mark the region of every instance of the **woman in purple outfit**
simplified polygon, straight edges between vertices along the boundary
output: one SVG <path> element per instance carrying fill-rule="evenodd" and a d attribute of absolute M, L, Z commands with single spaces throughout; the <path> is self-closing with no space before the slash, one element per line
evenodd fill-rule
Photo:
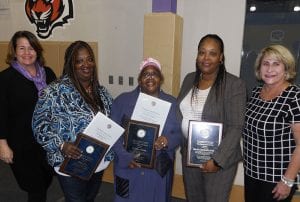
<path fill-rule="evenodd" d="M 163 177 L 154 169 L 142 168 L 139 163 L 135 162 L 132 153 L 127 152 L 123 145 L 124 140 L 124 136 L 122 136 L 113 147 L 116 154 L 114 165 L 115 195 L 114 202 L 121 202 L 125 201 L 136 202 L 163 202 L 170 201 L 171 197 L 171 191 L 173 179 L 173 166 L 175 155 L 175 151 L 181 140 L 179 123 L 176 119 L 176 99 L 170 95 L 163 92 L 160 87 L 163 81 L 163 76 L 161 72 L 161 66 L 159 62 L 152 58 L 147 58 L 142 63 L 140 67 L 140 73 L 138 78 L 139 86 L 131 92 L 124 93 L 118 96 L 113 103 L 111 116 L 113 120 L 122 125 L 123 125 L 124 117 L 131 117 L 138 97 L 140 92 L 150 95 L 169 102 L 172 104 L 165 124 L 160 137 L 155 141 L 156 157 L 161 154 L 161 152 L 166 151 L 168 155 L 172 160 L 172 164 L 167 172 Z"/>

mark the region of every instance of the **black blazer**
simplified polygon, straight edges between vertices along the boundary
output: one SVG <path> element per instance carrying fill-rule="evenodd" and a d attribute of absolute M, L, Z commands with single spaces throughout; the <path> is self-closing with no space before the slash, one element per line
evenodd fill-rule
<path fill-rule="evenodd" d="M 0 90 L 1 94 L 0 101 L 0 139 L 7 139 L 8 144 L 13 150 L 17 149 L 20 150 L 26 147 L 30 147 L 34 144 L 37 144 L 33 136 L 31 125 L 32 116 L 36 103 L 38 99 L 38 92 L 34 84 L 34 82 L 29 80 L 12 67 L 10 67 L 0 72 Z M 46 83 L 48 84 L 57 78 L 54 73 L 49 67 L 45 67 L 46 79 Z"/>

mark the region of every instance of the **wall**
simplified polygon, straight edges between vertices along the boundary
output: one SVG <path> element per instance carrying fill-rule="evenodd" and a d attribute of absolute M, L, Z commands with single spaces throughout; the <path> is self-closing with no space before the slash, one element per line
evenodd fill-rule
<path fill-rule="evenodd" d="M 151 12 L 152 7 L 151 0 L 86 0 L 73 0 L 74 4 L 74 19 L 70 20 L 70 24 L 66 25 L 62 28 L 58 28 L 54 29 L 53 34 L 49 41 L 71 41 L 80 39 L 82 40 L 98 42 L 98 50 L 100 82 L 108 88 L 113 96 L 117 96 L 120 93 L 134 88 L 128 85 L 128 77 L 132 76 L 136 79 L 138 72 L 138 66 L 142 60 L 143 50 L 143 25 L 144 15 Z M 187 73 L 194 70 L 197 45 L 201 37 L 208 33 L 217 33 L 223 38 L 225 45 L 226 66 L 228 71 L 239 76 L 240 63 L 245 11 L 245 0 L 226 0 L 228 1 L 216 0 L 203 1 L 197 0 L 177 0 L 177 14 L 183 17 L 183 36 L 182 53 L 181 82 Z M 0 13 L 0 41 L 8 41 L 12 35 L 16 30 L 25 29 L 35 32 L 35 27 L 29 23 L 24 10 L 24 0 L 10 0 L 9 3 L 10 10 Z M 177 155 L 176 173 L 181 173 L 180 160 L 180 155 Z M 235 183 L 242 184 L 242 169 L 239 169 L 238 176 Z M 116 80 L 118 76 L 124 76 L 124 85 L 117 85 Z M 113 75 L 115 84 L 109 86 L 108 81 L 108 75 Z"/>
<path fill-rule="evenodd" d="M 131 0 L 127 1 L 117 0 L 113 1 L 107 0 L 73 0 L 74 8 L 74 18 L 69 21 L 70 23 L 61 28 L 54 29 L 52 37 L 46 40 L 55 41 L 67 41 L 82 40 L 98 42 L 98 54 L 100 71 L 99 71 L 101 83 L 108 87 L 111 93 L 115 96 L 122 92 L 133 88 L 128 86 L 128 77 L 133 76 L 136 82 L 138 66 L 142 58 L 143 52 L 143 26 L 144 14 L 151 12 L 151 1 L 147 0 Z M 24 10 L 24 0 L 10 0 L 9 3 L 10 8 L 7 15 L 0 13 L 0 25 L 1 29 L 0 36 L 0 41 L 5 41 L 9 40 L 13 33 L 17 30 L 25 29 L 30 31 L 35 32 L 35 26 L 29 23 Z M 119 76 L 124 76 L 124 85 L 108 85 L 108 75 L 113 75 L 115 79 Z"/>
<path fill-rule="evenodd" d="M 64 62 L 64 57 L 66 48 L 73 42 L 69 42 L 63 41 L 65 42 L 58 41 L 60 42 L 50 41 L 41 41 L 41 46 L 43 47 L 44 53 L 45 54 L 43 54 L 48 66 L 52 67 L 52 69 L 57 76 L 62 74 Z M 8 41 L 4 42 L 5 41 L 0 41 L 0 50 L 2 50 L 1 54 L 0 55 L 0 71 L 1 71 L 7 68 L 7 65 L 5 61 L 6 60 L 7 50 L 9 43 Z M 88 42 L 94 52 L 96 61 L 98 61 L 98 46 L 97 42 Z"/>
<path fill-rule="evenodd" d="M 291 24 L 278 24 L 274 23 L 273 25 L 265 24 L 250 24 L 245 27 L 246 31 L 244 37 L 244 46 L 241 69 L 241 77 L 247 82 L 248 91 L 249 97 L 254 86 L 259 85 L 255 77 L 253 69 L 254 65 L 255 59 L 262 48 L 271 44 L 281 44 L 287 47 L 291 51 L 295 58 L 296 62 L 296 66 L 297 76 L 295 82 L 296 84 L 300 84 L 300 42 L 299 38 L 300 30 L 300 24 L 293 24 L 291 21 Z M 277 41 L 271 40 L 271 33 L 275 30 L 281 31 L 283 34 Z M 289 22 L 290 18 L 289 19 L 287 15 L 284 21 Z M 286 16 L 283 14 L 276 14 L 280 16 Z M 300 17 L 298 21 L 300 23 Z M 262 16 L 261 19 L 264 17 L 266 16 Z"/>

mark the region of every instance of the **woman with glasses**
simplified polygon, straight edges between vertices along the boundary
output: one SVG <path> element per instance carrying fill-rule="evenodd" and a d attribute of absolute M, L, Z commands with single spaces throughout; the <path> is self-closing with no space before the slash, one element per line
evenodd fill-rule
<path fill-rule="evenodd" d="M 140 66 L 140 72 L 138 78 L 138 86 L 132 91 L 119 95 L 113 103 L 112 108 L 112 119 L 121 125 L 126 126 L 126 120 L 131 117 L 137 101 L 140 92 L 167 101 L 171 103 L 171 108 L 168 114 L 166 122 L 162 131 L 162 135 L 155 140 L 156 158 L 156 162 L 162 152 L 166 152 L 171 162 L 168 169 L 164 175 L 157 171 L 159 166 L 155 166 L 155 169 L 144 168 L 137 162 L 134 159 L 134 154 L 128 152 L 124 147 L 123 143 L 125 139 L 123 134 L 113 147 L 116 157 L 114 163 L 115 196 L 114 201 L 117 202 L 127 201 L 134 202 L 165 202 L 170 201 L 173 175 L 173 166 L 175 154 L 175 150 L 180 142 L 180 131 L 179 124 L 176 119 L 176 101 L 174 97 L 165 93 L 160 89 L 164 79 L 161 70 L 161 66 L 159 62 L 152 58 L 146 58 Z M 164 166 L 167 162 L 163 162 Z"/>

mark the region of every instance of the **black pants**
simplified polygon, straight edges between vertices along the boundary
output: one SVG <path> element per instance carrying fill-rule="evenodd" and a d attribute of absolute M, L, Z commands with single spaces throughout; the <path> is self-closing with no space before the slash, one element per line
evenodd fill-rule
<path fill-rule="evenodd" d="M 18 184 L 21 189 L 27 192 L 28 196 L 28 202 L 45 202 L 47 195 L 47 190 L 50 185 L 52 181 L 53 173 L 53 169 L 47 163 L 44 151 L 40 148 L 34 145 L 30 148 L 24 149 L 20 151 L 14 151 L 14 160 L 13 158 L 14 163 L 9 165 L 13 172 L 15 178 Z"/>
<path fill-rule="evenodd" d="M 276 183 L 272 183 L 258 180 L 245 175 L 244 177 L 244 181 L 245 187 L 244 185 L 245 193 L 245 202 L 279 202 L 275 199 L 273 199 L 273 196 L 272 191 L 276 185 Z M 296 189 L 295 185 L 291 190 L 290 195 L 285 199 L 280 201 L 283 202 L 289 202 L 291 201 Z"/>

